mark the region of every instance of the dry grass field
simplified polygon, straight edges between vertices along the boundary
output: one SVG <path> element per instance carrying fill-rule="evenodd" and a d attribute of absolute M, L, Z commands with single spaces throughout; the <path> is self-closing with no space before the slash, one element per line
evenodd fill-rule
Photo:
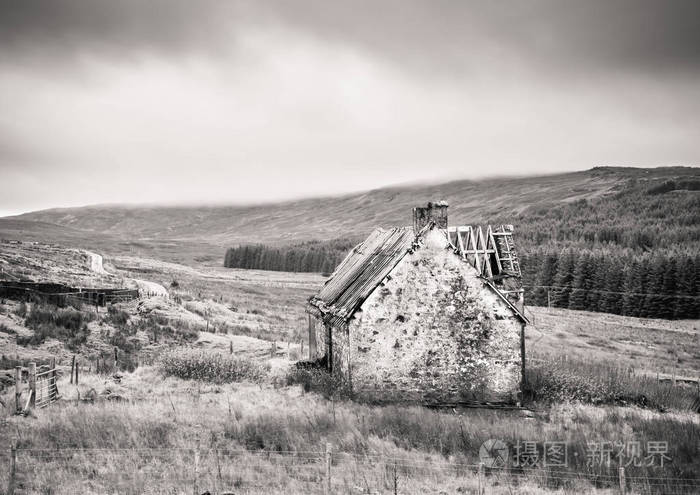
<path fill-rule="evenodd" d="M 305 334 L 307 318 L 304 312 L 304 302 L 322 286 L 325 279 L 318 274 L 308 273 L 293 273 L 200 266 L 194 267 L 145 258 L 117 256 L 106 259 L 107 269 L 126 276 L 146 278 L 158 282 L 169 289 L 172 299 L 180 301 L 183 306 L 192 312 L 209 319 L 217 330 L 259 337 L 269 340 L 280 340 L 298 342 Z"/>
<path fill-rule="evenodd" d="M 628 469 L 628 476 L 641 485 L 655 486 L 657 477 L 693 478 L 697 473 L 698 418 L 687 413 L 662 414 L 634 408 L 604 408 L 571 404 L 557 405 L 528 419 L 517 412 L 478 410 L 439 412 L 417 407 L 376 407 L 345 401 L 331 402 L 314 393 L 306 394 L 297 386 L 280 386 L 263 379 L 260 383 L 217 384 L 166 377 L 155 367 L 142 367 L 116 382 L 108 376 L 85 373 L 78 388 L 68 384 L 67 376 L 58 381 L 63 403 L 33 412 L 30 418 L 5 416 L 2 432 L 17 438 L 20 451 L 20 469 L 31 489 L 40 494 L 58 481 L 68 493 L 142 493 L 190 493 L 196 477 L 200 490 L 229 489 L 237 493 L 322 493 L 324 473 L 323 452 L 326 442 L 332 443 L 334 455 L 333 478 L 337 493 L 390 493 L 396 481 L 400 493 L 476 493 L 479 445 L 491 437 L 511 442 L 557 440 L 567 442 L 573 460 L 567 468 L 526 468 L 514 471 L 510 477 L 494 469 L 485 479 L 490 493 L 604 493 L 614 485 L 617 465 L 586 467 L 586 441 L 596 439 L 649 441 L 663 438 L 669 441 L 673 467 L 664 469 L 644 467 Z M 94 391 L 100 399 L 95 403 L 76 402 Z M 195 446 L 199 445 L 200 467 L 194 474 Z M 104 398 L 119 395 L 119 401 Z"/>
<path fill-rule="evenodd" d="M 90 256 L 86 251 L 66 248 L 59 245 L 34 242 L 24 242 L 20 243 L 3 241 L 0 245 L 0 280 L 11 280 L 28 279 L 36 281 L 61 283 L 67 285 L 86 287 L 125 287 L 129 283 L 121 277 L 115 275 L 94 273 L 91 269 Z"/>
<path fill-rule="evenodd" d="M 616 383 L 639 388 L 629 392 L 651 398 L 639 408 L 634 400 L 621 408 L 618 401 L 597 403 L 588 391 L 575 400 L 543 398 L 532 404 L 533 413 L 481 409 L 431 410 L 415 406 L 369 405 L 313 391 L 289 378 L 291 366 L 300 355 L 306 320 L 302 303 L 324 282 L 319 275 L 251 271 L 186 265 L 130 256 L 105 258 L 105 268 L 119 280 L 144 279 L 159 283 L 169 289 L 170 298 L 148 298 L 95 313 L 93 308 L 64 309 L 88 328 L 86 340 L 74 346 L 61 330 L 34 344 L 35 325 L 51 307 L 0 300 L 0 350 L 5 368 L 33 360 L 42 362 L 56 356 L 63 372 L 57 384 L 63 400 L 26 417 L 12 415 L 14 399 L 11 385 L 5 388 L 0 423 L 0 486 L 7 482 L 10 444 L 17 444 L 17 479 L 27 493 L 194 493 L 195 484 L 199 493 L 324 493 L 326 443 L 332 444 L 332 493 L 478 493 L 479 448 L 486 439 L 502 439 L 513 450 L 526 442 L 535 442 L 540 456 L 545 442 L 566 442 L 569 461 L 566 467 L 536 465 L 507 469 L 486 469 L 482 483 L 489 494 L 616 493 L 620 450 L 611 451 L 610 463 L 589 463 L 589 442 L 606 442 L 618 446 L 639 443 L 646 456 L 648 442 L 667 442 L 668 461 L 665 466 L 630 463 L 626 472 L 633 493 L 694 493 L 700 483 L 700 416 L 687 410 L 685 399 L 695 393 L 692 386 L 656 383 L 656 372 L 698 376 L 698 322 L 670 322 L 530 307 L 534 324 L 528 328 L 527 347 L 534 373 L 537 363 L 555 362 L 566 380 L 556 382 L 556 393 L 604 388 Z M 76 353 L 82 365 L 79 386 L 69 384 L 69 358 Z M 79 255 L 75 267 L 65 271 L 91 277 Z M 38 266 L 37 252 L 27 249 L 21 257 Z M 118 375 L 109 357 L 116 346 L 120 354 Z M 96 374 L 96 358 L 110 366 Z M 50 330 L 60 330 L 61 320 L 51 320 Z M 551 388 L 545 373 L 536 377 Z"/>
<path fill-rule="evenodd" d="M 565 355 L 573 359 L 580 359 L 595 362 L 613 362 L 620 367 L 631 368 L 634 372 L 671 377 L 700 379 L 700 320 L 670 320 L 635 318 L 609 314 L 559 309 L 555 308 L 529 307 L 528 312 L 533 324 L 527 327 L 526 341 L 529 354 L 534 357 L 559 356 Z"/>

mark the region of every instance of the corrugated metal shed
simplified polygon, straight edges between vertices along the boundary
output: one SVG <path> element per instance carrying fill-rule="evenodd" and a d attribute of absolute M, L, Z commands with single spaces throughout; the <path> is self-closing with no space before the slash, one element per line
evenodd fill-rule
<path fill-rule="evenodd" d="M 411 249 L 416 238 L 412 227 L 402 227 L 387 230 L 377 229 L 364 241 L 355 247 L 342 262 L 318 294 L 310 299 L 310 311 L 335 327 L 345 323 L 372 292 Z"/>

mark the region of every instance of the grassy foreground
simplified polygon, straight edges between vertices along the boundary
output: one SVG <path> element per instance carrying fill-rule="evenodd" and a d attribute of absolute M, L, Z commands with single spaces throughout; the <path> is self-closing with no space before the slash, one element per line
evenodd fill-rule
<path fill-rule="evenodd" d="M 268 383 L 244 383 L 214 384 L 163 376 L 156 368 L 143 367 L 125 375 L 119 384 L 104 376 L 84 374 L 79 387 L 70 386 L 64 376 L 58 384 L 65 401 L 24 418 L 5 415 L 0 427 L 1 449 L 8 449 L 11 441 L 18 442 L 18 477 L 29 493 L 192 493 L 196 477 L 198 492 L 271 493 L 322 493 L 325 467 L 323 455 L 327 441 L 333 446 L 333 493 L 476 493 L 479 484 L 475 466 L 479 461 L 479 446 L 488 439 L 500 439 L 512 446 L 524 442 L 562 441 L 567 443 L 569 462 L 567 467 L 546 468 L 539 465 L 510 469 L 509 476 L 502 470 L 487 470 L 484 482 L 491 493 L 604 493 L 616 486 L 619 457 L 613 453 L 610 464 L 587 465 L 587 443 L 592 441 L 629 442 L 668 441 L 668 460 L 664 466 L 628 466 L 627 479 L 643 493 L 692 493 L 700 481 L 700 426 L 697 415 L 678 413 L 661 414 L 632 407 L 598 407 L 587 405 L 556 405 L 528 419 L 518 412 L 479 410 L 440 412 L 418 407 L 373 407 L 345 401 L 329 401 L 313 393 L 304 394 L 301 387 L 276 387 Z M 72 400 L 87 396 L 93 388 L 98 397 L 114 397 L 91 404 Z M 0 468 L 2 484 L 7 480 L 8 450 L 3 450 Z"/>

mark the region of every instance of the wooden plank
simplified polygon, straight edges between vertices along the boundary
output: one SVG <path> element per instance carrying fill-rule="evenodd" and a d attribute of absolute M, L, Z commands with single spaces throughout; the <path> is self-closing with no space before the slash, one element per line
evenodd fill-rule
<path fill-rule="evenodd" d="M 29 392 L 25 406 L 23 410 L 24 413 L 28 412 L 29 408 L 33 398 L 34 391 L 30 389 Z"/>
<path fill-rule="evenodd" d="M 497 251 L 497 245 L 495 240 L 493 236 L 493 230 L 489 224 L 487 233 L 488 237 L 487 244 L 487 248 L 489 247 L 489 243 L 492 246 L 495 254 L 496 262 L 499 273 L 503 271 L 503 268 L 501 262 L 499 253 Z"/>
<path fill-rule="evenodd" d="M 22 368 L 18 365 L 15 369 L 15 413 L 21 413 L 21 372 Z"/>
<path fill-rule="evenodd" d="M 520 340 L 521 362 L 521 392 L 523 402 L 524 400 L 524 394 L 526 390 L 527 385 L 526 376 L 526 368 L 525 329 L 525 323 L 521 322 Z"/>
<path fill-rule="evenodd" d="M 457 242 L 459 251 L 462 256 L 463 259 L 466 259 L 465 251 L 461 234 L 459 230 L 456 231 L 457 238 Z"/>
<path fill-rule="evenodd" d="M 29 363 L 29 387 L 31 391 L 29 397 L 30 401 L 30 405 L 34 405 L 34 401 L 36 397 L 36 363 L 32 362 L 33 363 Z"/>
<path fill-rule="evenodd" d="M 488 256 L 485 252 L 487 246 L 484 239 L 483 230 L 479 225 L 478 231 L 479 237 L 479 241 L 484 252 L 484 261 L 483 262 L 486 269 L 487 275 L 489 277 L 493 277 L 493 275 Z M 484 272 L 482 268 L 482 276 Z"/>
<path fill-rule="evenodd" d="M 474 251 L 474 266 L 481 275 L 482 269 L 479 256 L 479 247 L 477 243 L 477 238 L 476 234 L 475 229 L 470 227 L 470 238 Z"/>

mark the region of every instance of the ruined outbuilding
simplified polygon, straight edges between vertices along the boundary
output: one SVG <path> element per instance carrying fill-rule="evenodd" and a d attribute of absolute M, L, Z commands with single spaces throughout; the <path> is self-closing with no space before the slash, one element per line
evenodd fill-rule
<path fill-rule="evenodd" d="M 376 230 L 349 253 L 317 294 L 309 299 L 309 359 L 323 361 L 329 370 L 342 378 L 354 395 L 377 400 L 405 400 L 432 403 L 463 401 L 480 402 L 516 402 L 522 382 L 524 369 L 524 328 L 527 320 L 524 314 L 520 269 L 510 226 L 448 226 L 446 202 L 430 202 L 426 207 L 413 208 L 413 226 Z"/>

